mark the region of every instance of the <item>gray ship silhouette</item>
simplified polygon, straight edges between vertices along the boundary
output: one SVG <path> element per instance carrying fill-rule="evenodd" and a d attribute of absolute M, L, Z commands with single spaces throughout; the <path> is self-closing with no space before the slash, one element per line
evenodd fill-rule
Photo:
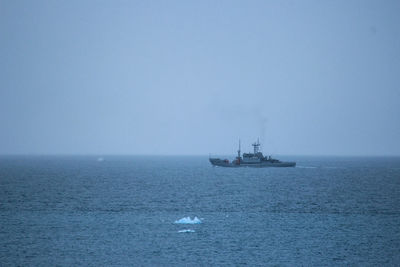
<path fill-rule="evenodd" d="M 241 152 L 240 139 L 239 144 L 238 154 L 236 158 L 231 162 L 227 159 L 213 158 L 209 158 L 210 163 L 214 166 L 227 167 L 295 167 L 297 162 L 284 162 L 277 159 L 274 159 L 270 156 L 264 157 L 260 149 L 260 145 L 259 140 L 252 144 L 254 151 L 253 153 L 243 153 L 243 156 L 241 156 Z"/>

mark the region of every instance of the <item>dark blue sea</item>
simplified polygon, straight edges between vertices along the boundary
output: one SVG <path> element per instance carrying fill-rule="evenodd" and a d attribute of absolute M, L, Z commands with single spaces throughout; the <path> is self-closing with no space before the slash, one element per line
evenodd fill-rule
<path fill-rule="evenodd" d="M 104 161 L 93 156 L 1 156 L 0 161 L 0 266 L 9 266 L 228 266 L 237 265 L 264 266 L 272 265 L 289 266 L 400 266 L 400 158 L 382 157 L 378 158 L 328 157 L 280 157 L 297 161 L 297 168 L 221 168 L 209 166 L 208 157 L 103 156 Z M 175 222 L 186 217 L 196 218 L 202 223 L 192 224 L 180 224 Z"/>

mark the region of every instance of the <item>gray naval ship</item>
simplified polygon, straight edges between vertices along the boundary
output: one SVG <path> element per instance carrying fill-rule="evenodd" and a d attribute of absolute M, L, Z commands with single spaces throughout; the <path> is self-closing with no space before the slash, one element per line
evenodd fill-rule
<path fill-rule="evenodd" d="M 283 162 L 279 160 L 274 159 L 270 156 L 264 157 L 260 149 L 260 145 L 259 140 L 252 144 L 254 150 L 253 153 L 243 153 L 243 156 L 241 156 L 240 139 L 239 142 L 239 146 L 237 158 L 230 162 L 228 159 L 209 158 L 210 163 L 214 166 L 227 167 L 295 167 L 297 162 Z"/>

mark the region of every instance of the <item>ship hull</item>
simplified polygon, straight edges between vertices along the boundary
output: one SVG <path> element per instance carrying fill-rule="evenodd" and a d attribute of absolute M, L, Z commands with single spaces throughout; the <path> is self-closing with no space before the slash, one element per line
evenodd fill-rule
<path fill-rule="evenodd" d="M 209 158 L 210 163 L 214 166 L 225 167 L 235 167 L 233 168 L 242 167 L 262 168 L 269 167 L 294 167 L 296 166 L 296 162 L 272 162 L 266 161 L 262 162 L 250 163 L 242 163 L 238 164 L 236 163 L 226 162 L 226 161 L 214 158 Z"/>

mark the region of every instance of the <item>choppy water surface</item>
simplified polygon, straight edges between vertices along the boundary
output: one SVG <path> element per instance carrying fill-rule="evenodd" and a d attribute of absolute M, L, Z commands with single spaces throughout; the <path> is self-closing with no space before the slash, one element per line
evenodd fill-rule
<path fill-rule="evenodd" d="M 102 161 L 95 157 L 3 157 L 0 162 L 0 265 L 44 266 L 49 265 L 126 265 L 130 266 L 153 265 L 285 265 L 400 265 L 400 158 L 292 158 L 298 162 L 297 168 L 212 168 L 205 157 L 103 157 Z"/>

